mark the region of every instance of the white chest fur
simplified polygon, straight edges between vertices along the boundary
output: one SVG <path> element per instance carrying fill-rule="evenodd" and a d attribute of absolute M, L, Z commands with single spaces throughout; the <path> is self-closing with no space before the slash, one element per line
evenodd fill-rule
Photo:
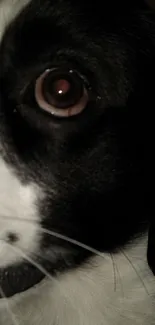
<path fill-rule="evenodd" d="M 111 256 L 105 255 L 104 258 L 98 257 L 93 258 L 89 264 L 77 270 L 69 272 L 64 275 L 61 275 L 52 281 L 46 280 L 39 286 L 25 293 L 7 301 L 0 301 L 0 324 L 3 325 L 63 325 L 127 325 L 151 325 L 155 324 L 155 279 L 148 267 L 146 261 L 146 249 L 147 239 L 143 238 L 115 256 Z M 8 306 L 14 316 L 14 322 L 11 321 L 11 317 L 7 310 Z"/>

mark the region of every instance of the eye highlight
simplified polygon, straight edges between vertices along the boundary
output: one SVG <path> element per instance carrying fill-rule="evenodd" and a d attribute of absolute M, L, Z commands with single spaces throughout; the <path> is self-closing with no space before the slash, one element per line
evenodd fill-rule
<path fill-rule="evenodd" d="M 38 105 L 41 109 L 57 117 L 65 118 L 77 115 L 79 114 L 86 108 L 89 98 L 87 90 L 85 87 L 84 82 L 77 72 L 71 70 L 57 68 L 53 69 L 46 70 L 36 81 L 35 88 L 35 98 Z"/>

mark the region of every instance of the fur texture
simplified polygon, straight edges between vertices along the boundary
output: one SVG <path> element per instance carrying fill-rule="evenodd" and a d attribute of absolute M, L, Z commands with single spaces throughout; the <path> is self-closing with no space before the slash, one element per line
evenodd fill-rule
<path fill-rule="evenodd" d="M 147 265 L 146 255 L 147 245 L 147 238 L 144 238 L 133 245 L 129 245 L 129 248 L 123 252 L 113 256 L 115 267 L 115 271 L 113 271 L 113 266 L 110 256 L 105 254 L 103 259 L 99 257 L 93 259 L 78 269 L 59 276 L 51 281 L 47 279 L 38 286 L 20 295 L 8 300 L 9 307 L 15 316 L 16 322 L 18 324 L 24 325 L 28 324 L 32 325 L 36 324 L 40 325 L 44 322 L 47 325 L 55 324 L 62 325 L 68 325 L 74 322 L 75 325 L 79 325 L 83 324 L 90 325 L 123 325 L 124 323 L 128 325 L 134 324 L 139 325 L 154 325 L 155 281 Z M 6 305 L 5 301 L 1 301 L 0 305 L 1 319 L 1 324 L 14 325 L 7 311 L 8 306 Z"/>
<path fill-rule="evenodd" d="M 0 0 L 0 7 L 0 210 L 0 325 L 37 325 L 120 325 L 124 324 L 151 325 L 155 323 L 155 280 L 150 268 L 155 272 L 153 231 L 154 201 L 154 119 L 153 108 L 155 103 L 153 82 L 155 70 L 155 14 L 149 10 L 142 1 L 102 1 L 90 1 L 88 6 L 84 1 L 62 0 L 55 2 L 48 0 Z M 87 107 L 80 115 L 63 120 L 41 111 L 35 99 L 35 84 L 37 79 L 44 71 L 56 67 L 76 70 L 88 93 L 89 101 Z M 147 248 L 148 234 L 148 227 L 150 227 L 149 236 L 149 249 Z"/>

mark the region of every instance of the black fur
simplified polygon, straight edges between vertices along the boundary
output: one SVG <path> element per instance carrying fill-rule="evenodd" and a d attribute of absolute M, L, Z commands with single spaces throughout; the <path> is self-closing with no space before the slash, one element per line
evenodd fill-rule
<path fill-rule="evenodd" d="M 150 218 L 154 213 L 154 113 L 155 99 L 154 95 L 155 55 L 154 37 L 155 33 L 155 16 L 144 6 L 142 1 L 106 1 L 56 0 L 58 1 L 33 0 L 30 4 L 8 28 L 0 48 L 0 60 L 1 64 L 0 75 L 0 135 L 3 146 L 2 154 L 5 160 L 12 166 L 23 182 L 35 181 L 46 193 L 45 198 L 38 202 L 41 221 L 44 227 L 73 238 L 102 251 L 114 251 L 142 232 L 146 230 Z M 81 115 L 64 121 L 54 118 L 40 110 L 34 100 L 34 84 L 36 79 L 44 70 L 56 66 L 73 68 L 83 75 L 89 90 L 91 100 L 87 108 Z M 55 271 L 77 266 L 89 257 L 89 253 L 64 241 L 45 236 L 41 246 L 43 251 L 50 247 L 53 251 L 55 246 L 66 248 L 66 252 L 50 262 L 47 268 Z M 21 288 L 5 289 L 6 296 L 15 291 L 24 290 L 40 280 L 40 274 L 36 275 L 32 267 L 30 274 L 34 274 L 33 280 Z M 31 269 L 28 265 L 26 273 Z"/>

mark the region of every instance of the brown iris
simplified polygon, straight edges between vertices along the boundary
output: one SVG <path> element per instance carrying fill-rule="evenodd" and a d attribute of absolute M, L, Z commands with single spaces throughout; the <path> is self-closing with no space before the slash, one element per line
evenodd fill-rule
<path fill-rule="evenodd" d="M 76 72 L 72 70 L 53 69 L 51 70 L 47 70 L 37 79 L 36 83 L 35 92 L 35 96 L 38 106 L 44 110 L 56 116 L 61 117 L 67 117 L 79 114 L 84 110 L 87 105 L 88 101 L 88 94 L 83 81 L 80 77 Z"/>

